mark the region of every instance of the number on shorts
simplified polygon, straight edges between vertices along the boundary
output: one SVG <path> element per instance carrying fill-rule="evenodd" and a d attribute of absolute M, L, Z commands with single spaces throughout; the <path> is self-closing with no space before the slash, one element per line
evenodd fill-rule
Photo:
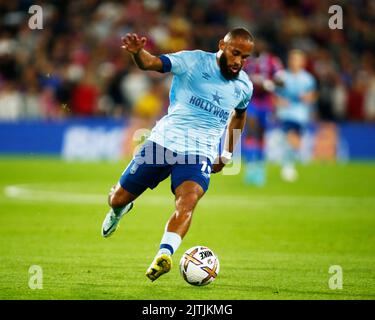
<path fill-rule="evenodd" d="M 202 172 L 206 172 L 207 169 L 207 173 L 210 175 L 211 171 L 211 166 L 208 165 L 207 161 L 202 161 L 202 165 L 201 170 Z"/>

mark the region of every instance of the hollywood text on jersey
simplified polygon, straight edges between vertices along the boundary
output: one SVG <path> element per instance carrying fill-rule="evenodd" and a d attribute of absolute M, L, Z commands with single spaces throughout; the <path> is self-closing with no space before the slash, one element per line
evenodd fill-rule
<path fill-rule="evenodd" d="M 224 110 L 221 108 L 215 105 L 211 102 L 202 98 L 192 95 L 189 102 L 190 104 L 200 108 L 210 113 L 219 118 L 221 123 L 226 124 L 229 116 L 229 112 Z"/>

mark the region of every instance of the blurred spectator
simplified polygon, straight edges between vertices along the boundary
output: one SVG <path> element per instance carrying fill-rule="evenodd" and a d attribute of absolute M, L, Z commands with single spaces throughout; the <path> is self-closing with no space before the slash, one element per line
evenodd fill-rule
<path fill-rule="evenodd" d="M 313 159 L 317 161 L 331 162 L 335 161 L 338 153 L 338 135 L 336 125 L 332 123 L 322 123 L 317 129 L 316 136 L 315 134 L 314 140 L 313 155 Z"/>
<path fill-rule="evenodd" d="M 144 119 L 150 120 L 154 122 L 162 114 L 163 108 L 163 97 L 164 93 L 162 83 L 156 82 L 151 86 L 150 90 L 140 95 L 135 104 L 134 109 L 134 115 Z"/>
<path fill-rule="evenodd" d="M 98 109 L 99 88 L 95 85 L 94 80 L 94 75 L 89 71 L 85 73 L 85 74 L 81 82 L 76 85 L 72 92 L 72 98 L 71 107 L 73 112 L 78 115 L 83 116 L 91 116 L 96 114 Z"/>
<path fill-rule="evenodd" d="M 42 118 L 44 114 L 43 114 L 41 106 L 42 100 L 41 102 L 41 97 L 40 86 L 38 80 L 37 70 L 34 65 L 26 70 L 25 71 L 22 76 L 23 98 L 24 110 L 26 118 Z"/>
<path fill-rule="evenodd" d="M 375 1 L 369 0 L 196 0 L 116 0 L 37 1 L 43 7 L 43 30 L 32 30 L 28 29 L 28 9 L 32 2 L 23 0 L 0 1 L 0 113 L 3 118 L 38 117 L 62 117 L 80 115 L 126 117 L 134 111 L 138 98 L 151 90 L 149 74 L 140 73 L 133 65 L 131 59 L 120 49 L 121 37 L 127 32 L 137 32 L 148 37 L 147 49 L 156 54 L 187 49 L 217 50 L 217 41 L 231 28 L 239 26 L 247 27 L 257 36 L 267 39 L 270 50 L 285 62 L 287 51 L 293 48 L 303 49 L 308 55 L 308 70 L 316 76 L 319 86 L 318 119 L 329 120 L 375 121 L 375 91 L 374 66 L 375 36 L 373 29 L 375 18 Z M 344 13 L 344 30 L 332 30 L 328 28 L 329 5 L 341 5 Z M 158 81 L 170 76 L 164 74 Z M 166 93 L 162 101 L 167 99 Z"/>
<path fill-rule="evenodd" d="M 168 104 L 165 100 L 168 91 L 163 82 L 158 79 L 154 79 L 150 84 L 149 90 L 140 95 L 136 101 L 134 106 L 133 115 L 126 130 L 125 138 L 123 146 L 123 154 L 129 156 L 133 155 L 134 148 L 138 145 L 139 141 L 135 140 L 139 138 L 139 134 L 135 133 L 139 130 L 143 133 L 146 133 L 145 129 L 154 127 L 156 120 L 161 117 L 164 107 Z"/>
<path fill-rule="evenodd" d="M 23 105 L 22 96 L 20 92 L 16 90 L 15 85 L 11 82 L 6 82 L 2 87 L 0 94 L 0 119 L 7 120 L 17 120 L 23 116 Z"/>
<path fill-rule="evenodd" d="M 369 121 L 375 122 L 375 76 L 374 73 L 368 83 L 368 89 L 365 98 L 365 109 L 366 119 Z"/>
<path fill-rule="evenodd" d="M 354 78 L 352 86 L 349 89 L 348 96 L 347 115 L 349 119 L 357 121 L 364 119 L 364 106 L 366 90 L 367 84 L 365 75 L 362 73 L 357 73 Z"/>
<path fill-rule="evenodd" d="M 131 68 L 131 72 L 127 75 L 121 80 L 121 86 L 122 94 L 129 102 L 133 107 L 141 95 L 142 95 L 149 90 L 150 86 L 150 78 L 147 73 L 140 70 L 136 67 L 132 66 Z"/>

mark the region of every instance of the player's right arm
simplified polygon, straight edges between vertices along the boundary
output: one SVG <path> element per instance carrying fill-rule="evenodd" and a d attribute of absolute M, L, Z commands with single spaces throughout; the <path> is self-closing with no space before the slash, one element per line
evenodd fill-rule
<path fill-rule="evenodd" d="M 131 54 L 134 61 L 138 67 L 142 70 L 146 70 L 163 71 L 163 64 L 160 58 L 151 54 L 143 48 L 148 40 L 145 36 L 140 38 L 137 34 L 133 33 L 132 34 L 128 33 L 125 37 L 122 38 L 122 43 L 123 43 L 122 47 Z"/>

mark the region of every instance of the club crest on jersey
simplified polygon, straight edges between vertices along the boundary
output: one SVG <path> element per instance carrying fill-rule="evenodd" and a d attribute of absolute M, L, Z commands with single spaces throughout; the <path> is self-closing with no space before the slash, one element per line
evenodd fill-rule
<path fill-rule="evenodd" d="M 205 80 L 209 80 L 211 77 L 208 73 L 204 72 L 202 74 L 202 78 L 207 79 Z"/>
<path fill-rule="evenodd" d="M 241 89 L 240 88 L 236 86 L 234 92 L 235 97 L 238 99 L 241 97 Z"/>

